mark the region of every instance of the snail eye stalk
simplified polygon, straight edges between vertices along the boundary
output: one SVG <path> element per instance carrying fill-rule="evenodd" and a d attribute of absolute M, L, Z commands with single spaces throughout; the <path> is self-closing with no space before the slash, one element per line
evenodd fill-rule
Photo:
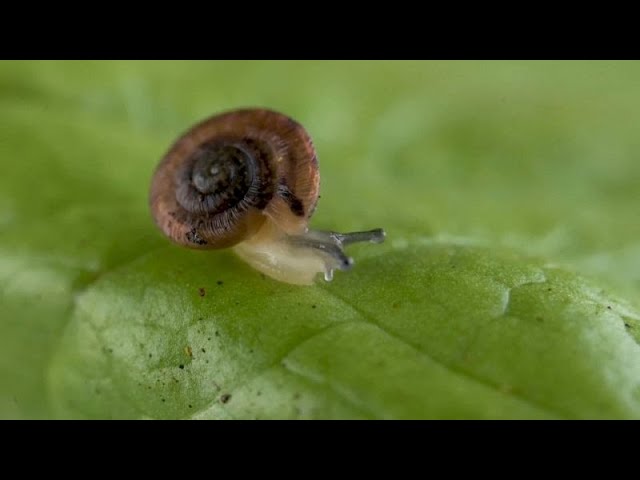
<path fill-rule="evenodd" d="M 334 270 L 338 270 L 347 271 L 351 269 L 355 261 L 344 252 L 344 247 L 356 243 L 382 243 L 386 235 L 384 229 L 374 229 L 368 231 L 341 233 L 330 231 L 310 230 L 306 233 L 302 235 L 289 237 L 288 241 L 293 245 L 300 248 L 305 248 L 316 249 L 326 256 L 324 277 L 327 282 L 332 281 Z"/>

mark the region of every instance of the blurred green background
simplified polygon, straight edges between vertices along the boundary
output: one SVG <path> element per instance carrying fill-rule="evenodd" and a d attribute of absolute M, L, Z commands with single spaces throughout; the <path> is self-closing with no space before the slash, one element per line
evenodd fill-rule
<path fill-rule="evenodd" d="M 70 312 L 77 287 L 148 249 L 166 246 L 152 225 L 147 208 L 148 185 L 153 169 L 173 140 L 197 120 L 230 108 L 260 106 L 282 111 L 306 126 L 317 148 L 322 174 L 321 199 L 312 225 L 340 230 L 380 227 L 388 229 L 387 249 L 438 241 L 514 249 L 590 278 L 636 306 L 640 285 L 640 160 L 640 64 L 636 62 L 453 61 L 449 62 L 267 61 L 250 62 L 32 61 L 0 63 L 0 276 L 3 304 L 0 311 L 0 417 L 51 416 L 47 406 L 46 367 Z"/>

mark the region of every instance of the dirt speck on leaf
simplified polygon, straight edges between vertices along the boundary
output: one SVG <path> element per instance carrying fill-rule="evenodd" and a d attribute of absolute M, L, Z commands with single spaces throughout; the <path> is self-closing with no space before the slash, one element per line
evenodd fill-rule
<path fill-rule="evenodd" d="M 509 394 L 513 393 L 514 389 L 513 388 L 511 385 L 501 385 L 499 388 L 499 389 L 502 393 Z"/>

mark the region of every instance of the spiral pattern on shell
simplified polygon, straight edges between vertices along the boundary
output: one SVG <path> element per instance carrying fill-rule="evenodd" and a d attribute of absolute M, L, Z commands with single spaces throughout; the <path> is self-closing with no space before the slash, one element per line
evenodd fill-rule
<path fill-rule="evenodd" d="M 223 248 L 232 246 L 252 236 L 269 220 L 286 234 L 299 234 L 304 232 L 317 203 L 319 188 L 319 175 L 317 159 L 310 137 L 300 124 L 280 113 L 262 109 L 249 109 L 230 112 L 212 117 L 194 126 L 177 140 L 159 164 L 153 178 L 150 194 L 150 206 L 155 222 L 164 233 L 175 242 L 193 248 Z"/>

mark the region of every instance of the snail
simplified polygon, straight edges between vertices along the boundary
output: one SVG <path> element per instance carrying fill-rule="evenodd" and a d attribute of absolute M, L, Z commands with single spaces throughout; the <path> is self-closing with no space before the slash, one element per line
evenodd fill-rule
<path fill-rule="evenodd" d="M 320 179 L 318 161 L 310 136 L 299 123 L 283 114 L 268 109 L 241 109 L 215 115 L 197 124 L 177 139 L 157 166 L 151 182 L 149 204 L 156 225 L 174 243 L 193 249 L 213 249 L 232 248 L 238 256 L 259 271 L 279 281 L 303 285 L 313 284 L 317 273 L 323 273 L 326 281 L 331 281 L 335 270 L 349 270 L 354 262 L 344 251 L 344 247 L 356 242 L 381 243 L 386 233 L 381 229 L 360 232 L 342 233 L 309 229 L 308 224 L 318 201 Z"/>

